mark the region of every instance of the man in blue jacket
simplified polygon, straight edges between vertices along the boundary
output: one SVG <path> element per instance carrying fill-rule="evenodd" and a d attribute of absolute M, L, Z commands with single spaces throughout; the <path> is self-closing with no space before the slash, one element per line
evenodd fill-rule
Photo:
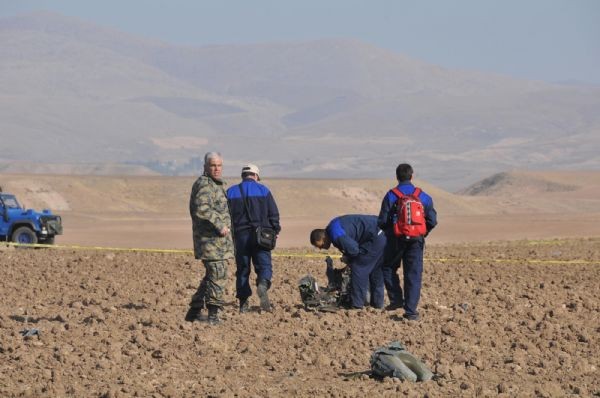
<path fill-rule="evenodd" d="M 325 229 L 316 229 L 311 232 L 310 239 L 312 245 L 320 249 L 328 249 L 332 244 L 343 253 L 342 261 L 347 263 L 351 270 L 351 300 L 353 308 L 363 308 L 370 287 L 370 305 L 376 308 L 383 308 L 384 302 L 384 287 L 382 269 L 383 253 L 386 242 L 385 234 L 377 227 L 377 216 L 361 215 L 345 215 L 333 219 Z"/>
<path fill-rule="evenodd" d="M 432 198 L 422 190 L 417 197 L 424 207 L 426 230 L 424 236 L 408 239 L 394 235 L 394 225 L 396 221 L 399 198 L 391 189 L 383 199 L 378 220 L 378 226 L 385 231 L 387 238 L 387 243 L 384 257 L 383 270 L 385 285 L 390 303 L 389 309 L 403 308 L 405 312 L 403 316 L 409 320 L 416 320 L 420 318 L 417 308 L 420 297 L 423 267 L 423 254 L 425 243 L 425 238 L 437 224 L 437 217 Z M 414 193 L 416 188 L 412 183 L 413 169 L 409 164 L 403 163 L 396 168 L 396 175 L 398 183 L 397 188 L 403 195 L 410 195 Z M 397 272 L 401 261 L 403 266 L 404 291 L 402 290 Z"/>
<path fill-rule="evenodd" d="M 237 267 L 236 276 L 236 296 L 239 301 L 239 309 L 241 313 L 248 312 L 249 308 L 248 300 L 252 293 L 249 280 L 252 262 L 257 276 L 257 291 L 260 301 L 261 310 L 270 312 L 272 308 L 267 293 L 271 286 L 272 274 L 272 266 L 271 251 L 264 249 L 257 245 L 255 231 L 258 226 L 272 228 L 278 235 L 281 229 L 278 209 L 272 194 L 268 188 L 260 183 L 259 168 L 253 164 L 248 164 L 242 168 L 241 174 L 242 180 L 240 184 L 231 186 L 227 191 L 227 195 L 232 219 L 236 263 Z"/>

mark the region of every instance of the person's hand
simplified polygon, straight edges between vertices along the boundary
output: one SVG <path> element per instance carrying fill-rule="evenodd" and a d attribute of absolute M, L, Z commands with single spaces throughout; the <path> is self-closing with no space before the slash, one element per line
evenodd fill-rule
<path fill-rule="evenodd" d="M 341 262 L 347 264 L 349 264 L 350 260 L 348 256 L 344 255 L 342 255 L 342 257 L 340 259 Z"/>
<path fill-rule="evenodd" d="M 333 261 L 331 257 L 330 256 L 326 256 L 325 261 L 327 265 L 327 266 L 332 267 L 333 267 Z"/>
<path fill-rule="evenodd" d="M 230 232 L 229 228 L 226 226 L 222 228 L 220 232 L 219 231 L 220 236 L 224 237 L 228 235 Z"/>

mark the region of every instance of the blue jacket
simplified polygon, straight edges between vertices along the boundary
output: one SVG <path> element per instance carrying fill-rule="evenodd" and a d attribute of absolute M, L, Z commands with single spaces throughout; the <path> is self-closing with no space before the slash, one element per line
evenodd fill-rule
<path fill-rule="evenodd" d="M 345 215 L 333 219 L 326 228 L 326 232 L 332 243 L 336 247 L 345 255 L 349 257 L 355 257 L 361 254 L 366 254 L 368 250 L 368 245 L 378 234 L 380 230 L 377 224 L 377 217 L 368 215 Z"/>
<path fill-rule="evenodd" d="M 384 231 L 389 232 L 393 226 L 396 209 L 396 202 L 398 201 L 398 197 L 390 190 L 383 199 L 381 206 L 380 213 L 378 217 L 378 226 Z M 424 207 L 427 231 L 428 234 L 437 224 L 437 214 L 431 197 L 423 191 L 421 191 L 419 198 Z M 398 184 L 397 188 L 404 194 L 408 195 L 414 193 L 416 187 L 409 181 L 403 181 Z"/>
<path fill-rule="evenodd" d="M 235 232 L 246 230 L 258 226 L 268 227 L 273 228 L 278 234 L 281 229 L 279 219 L 279 212 L 273 196 L 268 188 L 250 178 L 246 178 L 242 182 L 243 193 L 246 198 L 250 214 L 250 218 L 248 217 L 241 194 L 239 184 L 233 185 L 227 190 L 227 194 L 233 227 Z"/>

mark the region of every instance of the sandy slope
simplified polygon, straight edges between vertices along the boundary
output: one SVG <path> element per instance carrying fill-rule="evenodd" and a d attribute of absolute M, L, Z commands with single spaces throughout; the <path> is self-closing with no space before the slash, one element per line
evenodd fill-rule
<path fill-rule="evenodd" d="M 14 192 L 27 206 L 39 209 L 49 207 L 64 217 L 65 234 L 57 239 L 57 243 L 68 244 L 157 248 L 191 248 L 191 230 L 187 206 L 193 177 L 169 177 L 18 175 L 0 174 L 0 183 L 6 191 Z M 600 236 L 600 172 L 512 172 L 492 183 L 488 182 L 475 194 L 453 194 L 421 181 L 415 182 L 434 197 L 440 225 L 430 236 L 430 243 L 441 243 L 511 239 Z M 280 208 L 283 229 L 279 241 L 280 247 L 300 247 L 308 245 L 307 236 L 313 228 L 324 226 L 332 218 L 340 214 L 358 213 L 377 214 L 383 195 L 395 182 L 387 180 L 345 180 L 265 179 L 265 183 L 271 188 Z M 230 183 L 237 183 L 237 178 L 230 178 Z"/>

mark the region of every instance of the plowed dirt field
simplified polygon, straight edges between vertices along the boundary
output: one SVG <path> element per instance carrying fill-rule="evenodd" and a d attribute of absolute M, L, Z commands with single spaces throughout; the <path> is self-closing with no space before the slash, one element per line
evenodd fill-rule
<path fill-rule="evenodd" d="M 258 313 L 255 295 L 251 313 L 239 315 L 234 298 L 234 269 L 231 273 L 223 324 L 188 323 L 183 320 L 189 300 L 204 272 L 201 264 L 188 254 L 2 248 L 0 256 L 0 396 L 53 397 L 188 397 L 195 396 L 234 397 L 299 396 L 303 397 L 398 396 L 600 396 L 600 239 L 529 241 L 427 246 L 420 322 L 402 321 L 401 311 L 341 310 L 335 313 L 314 313 L 303 310 L 297 288 L 298 279 L 309 272 L 325 283 L 325 263 L 314 251 L 292 250 L 293 257 L 277 251 L 271 297 L 275 307 L 274 313 Z M 370 353 L 376 348 L 396 339 L 402 342 L 437 374 L 435 381 L 412 383 L 388 379 L 380 381 L 368 377 Z M 19 331 L 37 329 L 40 336 L 23 337 Z"/>

